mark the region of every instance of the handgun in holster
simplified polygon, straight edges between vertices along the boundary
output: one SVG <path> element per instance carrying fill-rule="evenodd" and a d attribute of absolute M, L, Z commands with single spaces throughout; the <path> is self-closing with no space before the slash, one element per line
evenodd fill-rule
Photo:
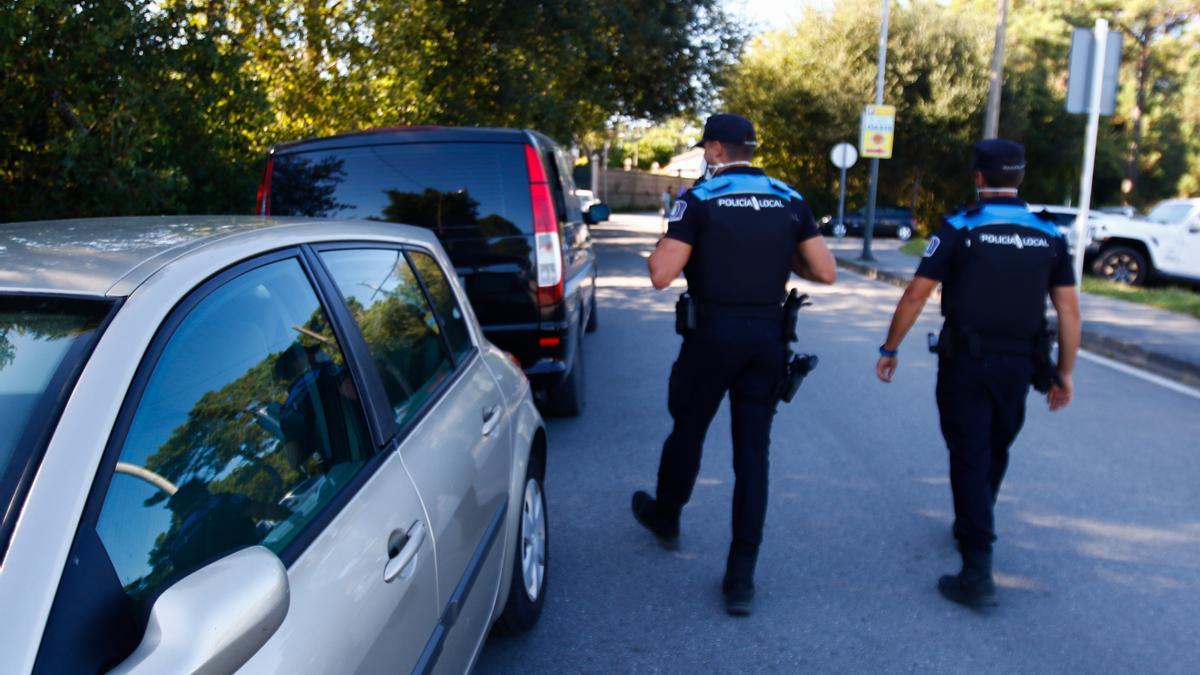
<path fill-rule="evenodd" d="M 682 336 L 686 336 L 695 332 L 698 323 L 696 302 L 689 292 L 684 292 L 679 297 L 676 304 L 676 316 L 675 327 L 676 333 Z"/>
<path fill-rule="evenodd" d="M 779 397 L 782 402 L 787 403 L 793 399 L 806 376 L 817 367 L 819 360 L 816 355 L 808 354 L 796 354 L 789 351 L 787 363 Z"/>
<path fill-rule="evenodd" d="M 1036 338 L 1033 355 L 1034 361 L 1034 370 L 1031 382 L 1034 389 L 1040 393 L 1048 393 L 1053 386 L 1062 386 L 1062 380 L 1055 364 L 1051 357 L 1052 346 L 1057 334 L 1056 330 L 1045 325 Z"/>
<path fill-rule="evenodd" d="M 809 354 L 795 354 L 789 349 L 783 379 L 780 386 L 779 399 L 786 404 L 793 399 L 806 376 L 815 369 L 819 361 L 817 356 Z M 799 311 L 804 307 L 812 304 L 807 294 L 801 294 L 795 289 L 791 289 L 783 305 L 784 314 L 783 331 L 784 340 L 789 343 L 799 340 L 796 328 Z"/>

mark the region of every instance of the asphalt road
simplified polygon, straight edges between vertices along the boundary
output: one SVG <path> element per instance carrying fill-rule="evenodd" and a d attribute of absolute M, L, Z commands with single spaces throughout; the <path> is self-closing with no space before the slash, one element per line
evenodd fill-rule
<path fill-rule="evenodd" d="M 723 613 L 719 585 L 729 538 L 732 476 L 728 410 L 724 404 L 709 433 L 699 483 L 683 517 L 680 551 L 662 551 L 629 514 L 630 494 L 653 486 L 660 446 L 669 429 L 665 382 L 678 349 L 672 314 L 676 291 L 655 292 L 646 278 L 645 259 L 658 233 L 658 217 L 619 216 L 596 230 L 600 263 L 599 330 L 586 341 L 588 409 L 578 420 L 551 420 L 547 484 L 551 555 L 547 603 L 539 625 L 526 636 L 490 638 L 476 667 L 480 673 L 649 672 L 1197 672 L 1200 646 L 1200 400 L 1090 361 L 1081 361 L 1076 374 L 1077 401 L 1055 415 L 1032 393 L 1026 427 L 1016 444 L 997 510 L 998 537 L 995 561 L 1000 606 L 981 615 L 944 601 L 934 589 L 938 575 L 956 570 L 946 452 L 937 427 L 933 388 L 935 358 L 924 350 L 924 334 L 939 325 L 935 306 L 931 306 L 902 349 L 897 381 L 885 386 L 873 376 L 876 353 L 900 290 L 844 272 L 832 289 L 795 282 L 816 300 L 801 316 L 802 350 L 820 354 L 821 364 L 792 403 L 781 407 L 773 431 L 770 504 L 757 577 L 756 612 L 749 618 L 735 619 Z"/>

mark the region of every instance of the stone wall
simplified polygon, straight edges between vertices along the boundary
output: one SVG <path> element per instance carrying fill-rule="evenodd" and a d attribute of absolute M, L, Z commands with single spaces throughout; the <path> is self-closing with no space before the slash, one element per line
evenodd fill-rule
<path fill-rule="evenodd" d="M 661 206 L 661 195 L 664 190 L 670 190 L 673 197 L 677 194 L 680 186 L 692 187 L 693 180 L 635 170 L 626 171 L 618 169 L 610 169 L 607 173 L 607 199 L 604 195 L 605 185 L 602 173 L 597 197 L 605 201 L 613 211 L 646 210 L 658 210 Z"/>

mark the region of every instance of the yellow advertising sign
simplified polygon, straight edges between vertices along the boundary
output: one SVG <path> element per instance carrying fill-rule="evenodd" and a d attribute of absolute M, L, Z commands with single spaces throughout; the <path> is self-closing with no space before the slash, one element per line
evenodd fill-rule
<path fill-rule="evenodd" d="M 887 159 L 892 157 L 895 123 L 895 107 L 887 105 L 867 105 L 862 116 L 860 146 L 863 158 Z"/>

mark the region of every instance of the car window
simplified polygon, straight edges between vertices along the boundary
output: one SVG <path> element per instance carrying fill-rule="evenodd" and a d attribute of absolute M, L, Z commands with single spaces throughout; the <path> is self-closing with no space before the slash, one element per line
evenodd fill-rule
<path fill-rule="evenodd" d="M 281 154 L 274 158 L 269 208 L 272 215 L 360 218 L 407 224 L 433 229 L 440 235 L 498 236 L 532 234 L 532 210 L 527 182 L 523 145 L 512 143 L 412 143 Z"/>
<path fill-rule="evenodd" d="M 433 256 L 425 252 L 410 250 L 409 257 L 418 274 L 424 282 L 435 311 L 439 319 L 447 341 L 456 361 L 459 361 L 473 349 L 464 313 L 460 307 L 444 271 Z"/>
<path fill-rule="evenodd" d="M 1157 206 L 1147 214 L 1146 220 L 1158 224 L 1178 224 L 1186 221 L 1192 208 L 1191 204 L 1185 203 L 1162 203 Z"/>
<path fill-rule="evenodd" d="M 402 426 L 414 416 L 453 371 L 452 361 L 441 335 L 441 328 L 411 267 L 400 251 L 388 249 L 325 250 L 321 256 L 357 323 L 383 381 L 396 422 Z"/>
<path fill-rule="evenodd" d="M 0 295 L 0 519 L 3 525 L 0 536 L 0 558 L 2 558 L 13 517 L 19 510 L 19 486 L 31 463 L 36 463 L 49 435 L 64 398 L 60 392 L 69 391 L 71 382 L 65 381 L 66 373 L 75 373 L 86 356 L 86 346 L 93 342 L 105 317 L 113 306 L 109 302 L 68 298 Z"/>
<path fill-rule="evenodd" d="M 180 323 L 161 352 L 134 412 L 96 527 L 125 591 L 136 600 L 145 600 L 170 579 L 239 548 L 260 543 L 279 554 L 350 481 L 363 466 L 370 449 L 356 389 L 325 313 L 297 260 L 287 259 L 246 272 L 206 296 Z"/>
<path fill-rule="evenodd" d="M 546 168 L 547 180 L 553 199 L 557 216 L 559 221 L 564 221 L 568 219 L 566 203 L 561 173 L 554 150 L 550 147 L 543 151 L 543 162 Z"/>
<path fill-rule="evenodd" d="M 556 148 L 554 154 L 562 184 L 566 195 L 577 194 L 572 173 L 572 164 L 560 147 Z M 568 220 L 577 221 L 583 219 L 579 199 L 565 199 Z"/>

